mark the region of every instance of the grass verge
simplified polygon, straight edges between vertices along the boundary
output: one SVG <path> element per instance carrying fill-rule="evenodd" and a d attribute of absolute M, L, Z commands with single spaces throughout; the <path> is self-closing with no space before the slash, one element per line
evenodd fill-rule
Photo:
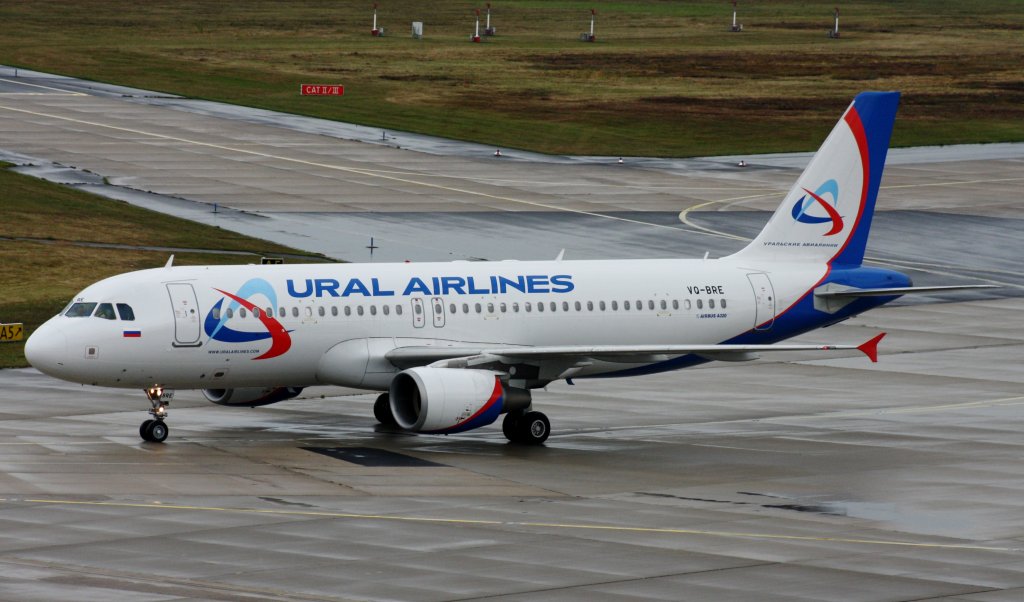
<path fill-rule="evenodd" d="M 573 1 L 505 0 L 494 5 L 493 20 L 499 34 L 479 45 L 467 42 L 474 24 L 470 5 L 449 0 L 390 0 L 379 9 L 387 37 L 370 37 L 370 3 L 313 0 L 225 2 L 206 0 L 150 3 L 121 0 L 54 0 L 45 3 L 25 1 L 0 3 L 0 22 L 7 24 L 0 40 L 0 62 L 82 77 L 287 112 L 552 153 L 685 156 L 813 149 L 855 93 L 867 89 L 899 89 L 905 94 L 894 142 L 896 146 L 1024 140 L 1024 0 L 856 0 L 842 5 L 842 38 L 827 39 L 832 6 L 789 0 L 739 5 L 743 33 L 729 33 L 730 5 L 723 1 L 615 0 Z M 300 97 L 299 83 L 342 83 L 347 93 L 339 98 Z M 577 35 L 588 28 L 591 7 L 598 9 L 597 43 L 579 43 Z M 414 41 L 408 34 L 409 21 L 425 21 L 426 38 Z"/>

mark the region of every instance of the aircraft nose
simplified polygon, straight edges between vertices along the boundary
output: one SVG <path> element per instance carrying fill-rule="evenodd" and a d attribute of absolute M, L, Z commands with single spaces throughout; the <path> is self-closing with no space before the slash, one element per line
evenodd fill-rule
<path fill-rule="evenodd" d="M 34 332 L 26 342 L 24 351 L 26 358 L 31 365 L 42 372 L 52 374 L 62 366 L 67 354 L 67 340 L 66 335 L 47 322 Z"/>

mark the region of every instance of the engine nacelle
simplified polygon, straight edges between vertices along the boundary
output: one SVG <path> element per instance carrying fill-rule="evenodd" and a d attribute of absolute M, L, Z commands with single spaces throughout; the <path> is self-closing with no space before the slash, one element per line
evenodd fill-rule
<path fill-rule="evenodd" d="M 393 416 L 400 427 L 414 431 L 432 433 L 453 433 L 475 429 L 491 424 L 504 412 L 528 407 L 530 403 L 530 392 L 524 389 L 505 388 L 496 373 L 483 370 L 417 367 L 401 371 L 392 381 L 389 389 L 390 405 Z"/>
<path fill-rule="evenodd" d="M 271 404 L 293 398 L 301 393 L 302 388 L 290 387 L 256 387 L 252 388 L 220 389 L 202 389 L 203 394 L 209 401 L 219 405 L 232 406 L 248 406 L 253 407 Z"/>

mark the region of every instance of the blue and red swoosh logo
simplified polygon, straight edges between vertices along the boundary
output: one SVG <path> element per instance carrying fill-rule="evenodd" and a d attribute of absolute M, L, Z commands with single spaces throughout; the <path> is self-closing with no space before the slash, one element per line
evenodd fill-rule
<path fill-rule="evenodd" d="M 264 296 L 270 303 L 269 309 L 273 310 L 278 306 L 276 293 L 270 283 L 260 278 L 255 278 L 246 282 L 233 294 L 220 289 L 215 289 L 226 297 L 230 302 L 224 307 L 225 298 L 218 300 L 206 317 L 204 323 L 204 332 L 213 340 L 229 343 L 243 343 L 271 339 L 271 347 L 253 360 L 268 359 L 285 354 L 291 348 L 291 339 L 289 333 L 274 316 L 250 301 L 253 296 L 258 294 Z M 257 316 L 265 331 L 246 331 L 233 329 L 228 326 L 228 309 L 233 315 L 239 307 L 244 308 Z"/>
<path fill-rule="evenodd" d="M 805 188 L 803 189 L 807 194 L 801 197 L 794 205 L 792 209 L 792 216 L 797 222 L 809 224 L 818 224 L 831 222 L 831 229 L 823 235 L 830 236 L 840 233 L 844 227 L 844 220 L 837 210 L 839 193 L 838 184 L 833 178 L 825 182 L 813 192 Z M 831 196 L 832 202 L 830 203 L 824 198 L 825 194 Z M 820 215 L 822 210 L 826 215 Z M 817 211 L 809 212 L 812 208 Z"/>

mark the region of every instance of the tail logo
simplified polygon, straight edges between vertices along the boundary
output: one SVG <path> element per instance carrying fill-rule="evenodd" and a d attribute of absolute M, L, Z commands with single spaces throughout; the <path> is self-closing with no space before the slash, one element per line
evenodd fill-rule
<path fill-rule="evenodd" d="M 838 213 L 839 189 L 836 180 L 832 179 L 826 181 L 813 192 L 805 188 L 803 189 L 807 194 L 801 197 L 794 205 L 792 209 L 792 216 L 798 223 L 813 224 L 831 223 L 831 229 L 823 235 L 830 236 L 840 233 L 844 227 L 843 217 Z M 830 195 L 832 200 L 831 204 L 825 200 L 824 195 Z M 811 208 L 815 208 L 816 212 L 811 212 Z M 824 211 L 825 215 L 820 215 L 820 211 Z"/>
<path fill-rule="evenodd" d="M 271 339 L 271 346 L 267 351 L 253 359 L 268 359 L 282 355 L 290 349 L 291 339 L 287 331 L 272 314 L 277 305 L 276 293 L 270 283 L 260 278 L 254 278 L 242 285 L 235 294 L 219 289 L 215 289 L 231 301 L 226 308 L 223 307 L 225 299 L 219 299 L 206 316 L 204 322 L 204 330 L 211 340 L 229 343 L 244 343 Z M 226 324 L 240 307 L 250 312 L 257 317 L 266 332 L 231 329 Z M 261 309 L 249 300 L 256 295 L 264 296 L 270 304 L 266 309 Z"/>

